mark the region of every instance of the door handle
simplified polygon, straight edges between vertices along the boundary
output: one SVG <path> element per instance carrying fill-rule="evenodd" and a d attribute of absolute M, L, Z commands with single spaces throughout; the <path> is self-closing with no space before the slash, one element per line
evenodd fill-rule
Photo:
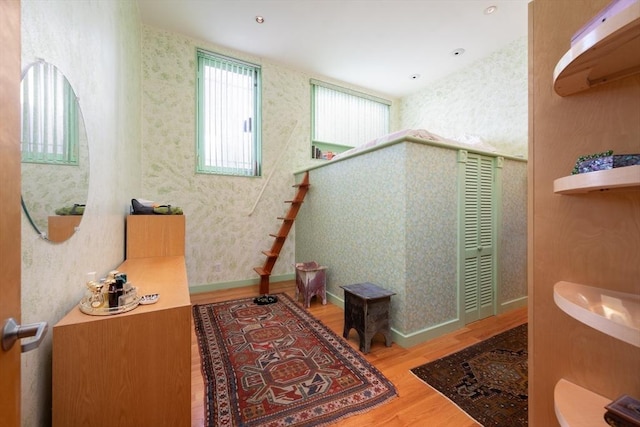
<path fill-rule="evenodd" d="M 478 246 L 477 249 L 477 251 L 482 251 L 483 250 L 483 246 Z"/>
<path fill-rule="evenodd" d="M 18 339 L 33 337 L 33 339 L 21 344 L 21 352 L 24 353 L 32 350 L 38 347 L 43 340 L 48 329 L 48 325 L 47 322 L 42 322 L 25 325 L 21 325 L 17 324 L 14 318 L 8 318 L 5 323 L 2 334 L 2 349 L 6 351 L 10 350 Z"/>

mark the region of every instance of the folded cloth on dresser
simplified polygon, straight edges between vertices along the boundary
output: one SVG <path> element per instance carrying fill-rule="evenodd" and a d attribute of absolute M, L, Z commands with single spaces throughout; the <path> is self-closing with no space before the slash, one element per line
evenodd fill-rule
<path fill-rule="evenodd" d="M 182 215 L 183 213 L 182 208 L 170 205 L 158 205 L 153 202 L 141 199 L 131 199 L 131 213 L 134 215 L 151 215 L 155 214 L 160 215 Z"/>
<path fill-rule="evenodd" d="M 66 206 L 55 210 L 56 215 L 83 215 L 85 209 L 85 205 L 83 204 L 75 204 L 71 206 Z"/>

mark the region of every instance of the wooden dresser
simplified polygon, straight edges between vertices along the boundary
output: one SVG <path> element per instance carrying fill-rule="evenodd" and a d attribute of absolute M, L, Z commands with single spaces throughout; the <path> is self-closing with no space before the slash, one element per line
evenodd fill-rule
<path fill-rule="evenodd" d="M 184 255 L 184 216 L 177 221 L 174 216 L 137 216 L 128 218 L 127 236 L 140 233 L 146 236 L 149 253 L 139 250 L 134 258 L 129 258 L 116 269 L 127 274 L 128 281 L 137 287 L 140 295 L 159 293 L 159 300 L 155 304 L 141 305 L 126 313 L 104 316 L 93 316 L 82 313 L 77 306 L 53 327 L 53 426 L 85 426 L 189 426 L 191 409 L 191 308 Z M 164 247 L 169 243 L 171 252 L 179 251 L 177 255 L 157 255 L 158 246 Z M 150 229 L 158 227 L 163 222 L 167 233 L 146 233 Z M 127 241 L 127 253 L 131 253 L 129 243 L 135 239 Z M 180 242 L 180 234 L 182 249 L 174 247 Z"/>

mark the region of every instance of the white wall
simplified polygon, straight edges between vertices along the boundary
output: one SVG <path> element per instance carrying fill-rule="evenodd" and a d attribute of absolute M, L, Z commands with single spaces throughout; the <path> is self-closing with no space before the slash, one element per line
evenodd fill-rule
<path fill-rule="evenodd" d="M 91 271 L 104 275 L 124 260 L 124 211 L 132 195 L 140 192 L 140 129 L 141 91 L 139 14 L 136 3 L 127 0 L 109 1 L 22 0 L 22 33 L 23 69 L 37 58 L 42 58 L 58 67 L 67 77 L 79 98 L 89 140 L 90 178 L 87 208 L 79 231 L 66 243 L 52 244 L 39 238 L 23 216 L 22 237 L 22 323 L 46 321 L 51 325 L 48 336 L 40 348 L 22 356 L 22 426 L 45 426 L 51 423 L 51 327 L 78 303 L 84 292 L 85 273 Z M 101 361 L 90 361 L 98 368 Z"/>
<path fill-rule="evenodd" d="M 515 156 L 527 157 L 528 103 L 528 84 L 527 39 L 524 37 L 511 43 L 469 67 L 430 85 L 428 88 L 401 99 L 401 128 L 426 129 L 443 137 L 455 139 L 466 134 L 474 136 L 496 148 L 498 152 Z"/>

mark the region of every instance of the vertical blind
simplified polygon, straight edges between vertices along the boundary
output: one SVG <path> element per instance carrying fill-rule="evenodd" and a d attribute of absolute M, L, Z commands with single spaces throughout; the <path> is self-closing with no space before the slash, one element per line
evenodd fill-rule
<path fill-rule="evenodd" d="M 313 105 L 313 115 L 312 138 L 313 142 L 329 143 L 347 146 L 355 146 L 366 142 L 389 132 L 389 111 L 390 101 L 378 98 L 315 80 L 311 80 Z"/>
<path fill-rule="evenodd" d="M 42 62 L 36 64 L 29 69 L 23 78 L 21 86 L 21 107 L 22 111 L 21 140 L 22 161 L 34 163 L 78 164 L 78 140 L 79 136 L 78 113 L 78 103 L 74 92 L 64 75 L 57 70 L 53 65 Z"/>
<path fill-rule="evenodd" d="M 198 171 L 212 173 L 249 176 L 260 176 L 260 111 L 259 107 L 260 81 L 260 67 L 198 49 L 198 110 L 197 114 L 198 148 Z"/>

